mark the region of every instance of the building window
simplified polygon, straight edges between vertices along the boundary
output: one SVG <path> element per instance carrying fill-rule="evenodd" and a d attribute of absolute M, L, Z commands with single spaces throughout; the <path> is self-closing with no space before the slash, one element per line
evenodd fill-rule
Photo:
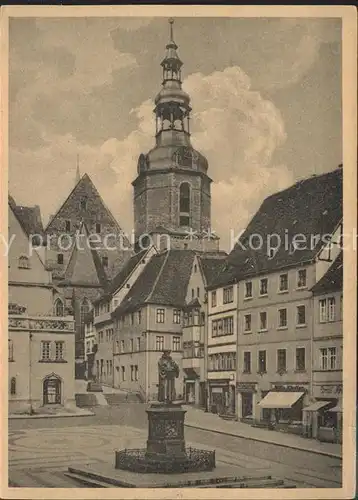
<path fill-rule="evenodd" d="M 181 338 L 178 336 L 174 336 L 173 339 L 173 351 L 179 351 L 180 349 L 180 342 Z"/>
<path fill-rule="evenodd" d="M 107 268 L 108 266 L 108 256 L 102 256 L 102 263 L 103 267 Z"/>
<path fill-rule="evenodd" d="M 57 264 L 58 264 L 62 265 L 64 262 L 64 255 L 62 253 L 58 253 L 60 254 L 57 254 Z"/>
<path fill-rule="evenodd" d="M 140 337 L 137 337 L 136 342 L 137 346 L 136 344 L 137 350 L 138 351 L 140 351 Z"/>
<path fill-rule="evenodd" d="M 197 271 L 197 266 L 195 263 L 194 268 L 194 273 L 198 272 Z"/>
<path fill-rule="evenodd" d="M 155 345 L 156 351 L 163 351 L 164 349 L 164 336 L 156 336 L 156 343 Z"/>
<path fill-rule="evenodd" d="M 285 372 L 286 370 L 286 349 L 278 349 L 277 352 L 277 371 L 280 372 Z"/>
<path fill-rule="evenodd" d="M 213 321 L 212 322 L 212 337 L 217 337 L 218 331 L 218 324 L 217 320 Z"/>
<path fill-rule="evenodd" d="M 181 311 L 177 309 L 174 309 L 173 312 L 173 322 L 176 324 L 180 324 L 181 322 Z"/>
<path fill-rule="evenodd" d="M 223 303 L 225 304 L 234 302 L 233 301 L 233 288 L 231 285 L 230 287 L 224 288 L 223 291 Z"/>
<path fill-rule="evenodd" d="M 288 289 L 288 275 L 286 272 L 285 274 L 281 274 L 279 278 L 279 291 L 287 291 Z"/>
<path fill-rule="evenodd" d="M 181 184 L 180 189 L 179 212 L 180 210 L 180 226 L 189 226 L 190 224 L 190 187 L 189 183 L 185 182 Z"/>
<path fill-rule="evenodd" d="M 124 340 L 121 340 L 120 343 L 120 351 L 122 354 L 125 350 L 125 347 Z"/>
<path fill-rule="evenodd" d="M 141 314 L 141 310 L 138 310 L 137 314 L 138 316 L 138 324 L 141 324 L 142 315 Z"/>
<path fill-rule="evenodd" d="M 319 320 L 321 323 L 329 321 L 329 322 L 334 321 L 335 321 L 335 297 L 331 297 L 327 299 L 323 299 L 319 301 Z"/>
<path fill-rule="evenodd" d="M 264 350 L 262 350 L 258 352 L 258 369 L 259 373 L 266 373 L 266 351 Z"/>
<path fill-rule="evenodd" d="M 125 381 L 126 380 L 125 367 L 123 366 L 121 366 L 121 375 L 122 381 Z"/>
<path fill-rule="evenodd" d="M 267 330 L 267 313 L 265 312 L 260 312 L 260 317 L 259 315 L 260 323 L 260 331 L 264 331 Z"/>
<path fill-rule="evenodd" d="M 138 381 L 138 365 L 135 365 L 134 370 L 135 368 L 135 381 Z"/>
<path fill-rule="evenodd" d="M 282 328 L 287 327 L 287 309 L 279 309 L 279 328 Z"/>
<path fill-rule="evenodd" d="M 90 310 L 91 309 L 91 305 L 88 299 L 86 297 L 84 298 L 83 299 L 80 308 L 80 332 L 81 338 L 84 338 L 84 330 L 85 318 L 87 314 Z"/>
<path fill-rule="evenodd" d="M 159 323 L 164 323 L 165 319 L 165 310 L 162 308 L 158 308 L 156 311 L 156 322 Z"/>
<path fill-rule="evenodd" d="M 244 361 L 243 372 L 246 373 L 251 373 L 251 352 L 244 352 Z"/>
<path fill-rule="evenodd" d="M 245 283 L 245 298 L 252 298 L 252 283 L 253 282 L 249 281 Z"/>
<path fill-rule="evenodd" d="M 304 326 L 306 323 L 306 309 L 304 305 L 299 305 L 301 306 L 297 306 L 297 326 Z"/>
<path fill-rule="evenodd" d="M 42 341 L 41 344 L 41 359 L 46 361 L 50 359 L 50 342 L 48 341 Z"/>
<path fill-rule="evenodd" d="M 100 223 L 96 223 L 95 230 L 96 228 L 96 232 L 97 234 L 101 233 L 101 225 Z"/>
<path fill-rule="evenodd" d="M 211 305 L 212 307 L 216 307 L 217 303 L 216 291 L 212 291 L 214 292 L 211 292 Z"/>
<path fill-rule="evenodd" d="M 230 335 L 234 333 L 233 322 L 233 316 L 231 316 L 223 318 L 223 335 Z"/>
<path fill-rule="evenodd" d="M 134 350 L 134 343 L 133 339 L 130 339 L 130 352 L 133 352 Z"/>
<path fill-rule="evenodd" d="M 55 311 L 55 315 L 59 317 L 63 317 L 64 315 L 64 305 L 61 299 L 57 298 L 55 302 L 55 308 L 54 306 Z"/>
<path fill-rule="evenodd" d="M 134 323 L 135 316 L 133 312 L 131 314 L 131 324 L 133 327 Z"/>
<path fill-rule="evenodd" d="M 268 294 L 268 279 L 266 278 L 262 278 L 264 279 L 260 279 L 260 296 L 263 296 Z"/>
<path fill-rule="evenodd" d="M 192 299 L 194 299 L 195 295 L 194 288 L 193 289 L 192 287 L 191 292 Z"/>
<path fill-rule="evenodd" d="M 55 357 L 56 361 L 60 361 L 64 359 L 64 342 L 62 341 L 56 341 L 55 344 Z"/>
<path fill-rule="evenodd" d="M 336 368 L 336 349 L 335 347 L 331 347 L 329 348 L 321 348 L 320 351 L 320 369 L 323 370 L 335 370 Z"/>
<path fill-rule="evenodd" d="M 87 198 L 82 198 L 80 201 L 80 209 L 83 210 L 87 210 Z"/>
<path fill-rule="evenodd" d="M 10 339 L 8 339 L 8 361 L 12 361 L 14 360 L 13 357 L 13 341 Z"/>
<path fill-rule="evenodd" d="M 134 365 L 130 365 L 131 375 L 131 381 L 134 381 Z"/>
<path fill-rule="evenodd" d="M 201 288 L 197 287 L 197 297 L 200 298 L 200 289 Z"/>
<path fill-rule="evenodd" d="M 113 363 L 111 359 L 109 362 L 109 374 L 112 375 L 113 373 Z"/>
<path fill-rule="evenodd" d="M 252 327 L 251 314 L 248 314 L 244 316 L 244 332 L 251 332 Z"/>
<path fill-rule="evenodd" d="M 70 232 L 71 230 L 71 222 L 70 220 L 66 220 L 65 223 L 65 230 L 66 232 Z"/>
<path fill-rule="evenodd" d="M 91 343 L 92 342 L 88 341 L 86 343 L 86 352 L 88 355 L 91 351 Z"/>
<path fill-rule="evenodd" d="M 305 348 L 296 348 L 296 371 L 304 371 L 305 369 Z"/>
<path fill-rule="evenodd" d="M 16 378 L 14 377 L 12 377 L 10 381 L 10 393 L 11 395 L 15 395 L 16 393 Z"/>
<path fill-rule="evenodd" d="M 306 269 L 300 269 L 302 270 L 298 270 L 297 279 L 297 288 L 302 288 L 306 287 L 307 283 L 307 274 Z"/>
<path fill-rule="evenodd" d="M 30 264 L 29 259 L 27 256 L 20 256 L 18 262 L 18 268 L 23 269 L 28 269 L 30 268 Z"/>

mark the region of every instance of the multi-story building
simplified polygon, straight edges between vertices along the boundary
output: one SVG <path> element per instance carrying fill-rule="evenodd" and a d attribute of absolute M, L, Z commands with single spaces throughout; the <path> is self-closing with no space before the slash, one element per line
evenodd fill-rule
<path fill-rule="evenodd" d="M 313 287 L 313 320 L 314 324 L 313 335 L 313 350 L 312 361 L 313 365 L 312 380 L 312 395 L 315 400 L 313 408 L 308 415 L 308 434 L 323 440 L 336 441 L 342 441 L 342 411 L 343 381 L 342 377 L 343 369 L 343 331 L 342 327 L 343 317 L 343 252 L 341 251 L 327 271 Z"/>
<path fill-rule="evenodd" d="M 119 381 L 118 376 L 114 370 L 114 354 L 116 351 L 116 346 L 114 336 L 114 321 L 112 316 L 112 312 L 119 307 L 135 282 L 138 278 L 153 255 L 157 254 L 155 246 L 135 254 L 128 260 L 124 266 L 108 284 L 104 292 L 98 299 L 94 301 L 94 328 L 96 332 L 96 349 L 95 372 L 97 381 L 105 385 L 118 385 Z"/>
<path fill-rule="evenodd" d="M 208 286 L 208 307 L 207 360 L 206 374 L 207 380 L 208 409 L 213 412 L 221 414 L 229 414 L 234 415 L 236 410 L 236 376 L 237 332 L 238 287 L 235 279 L 227 265 L 223 264 L 219 274 L 212 284 Z"/>
<path fill-rule="evenodd" d="M 39 206 L 32 207 L 14 206 L 14 211 L 21 220 L 31 239 L 33 246 L 37 249 L 48 269 L 52 273 L 53 281 L 57 288 L 56 298 L 58 310 L 74 315 L 76 328 L 76 367 L 83 368 L 85 355 L 85 331 L 84 318 L 92 307 L 92 303 L 105 289 L 108 283 L 133 253 L 130 243 L 104 202 L 89 176 L 85 174 L 80 179 L 79 172 L 75 186 L 55 215 L 51 217 L 45 229 L 43 228 Z M 79 369 L 78 376 L 83 375 L 83 370 Z"/>
<path fill-rule="evenodd" d="M 192 250 L 168 250 L 152 256 L 137 279 L 133 284 L 119 306 L 113 311 L 112 316 L 114 320 L 114 386 L 137 392 L 147 401 L 157 398 L 158 373 L 157 364 L 164 350 L 170 350 L 173 358 L 178 364 L 180 368 L 180 376 L 176 383 L 177 398 L 183 397 L 182 344 L 182 311 L 185 305 L 186 293 L 195 255 Z"/>
<path fill-rule="evenodd" d="M 15 201 L 9 198 L 9 237 L 10 241 L 8 259 L 9 310 L 8 323 L 9 397 L 9 412 L 29 412 L 45 406 L 74 406 L 74 357 L 75 341 L 73 316 L 66 316 L 54 301 L 55 290 L 49 273 L 36 250 L 32 248 L 29 237 L 32 228 L 23 224 L 17 214 Z"/>
<path fill-rule="evenodd" d="M 237 406 L 239 418 L 254 420 L 301 421 L 303 407 L 309 405 L 312 397 L 311 374 L 313 319 L 312 287 L 316 281 L 317 252 L 324 246 L 329 235 L 333 234 L 342 219 L 342 167 L 331 172 L 300 181 L 293 186 L 266 199 L 248 226 L 241 239 L 241 244 L 236 247 L 230 255 L 228 261 L 235 268 L 238 281 L 238 323 Z"/>
<path fill-rule="evenodd" d="M 207 403 L 206 388 L 206 348 L 207 344 L 206 340 L 207 336 L 207 295 L 206 288 L 210 283 L 222 266 L 223 260 L 226 256 L 226 252 L 218 252 L 211 254 L 197 254 L 194 260 L 187 290 L 186 305 L 183 311 L 183 326 L 182 330 L 183 342 L 183 358 L 182 363 L 184 374 L 184 398 L 187 403 L 206 407 Z"/>

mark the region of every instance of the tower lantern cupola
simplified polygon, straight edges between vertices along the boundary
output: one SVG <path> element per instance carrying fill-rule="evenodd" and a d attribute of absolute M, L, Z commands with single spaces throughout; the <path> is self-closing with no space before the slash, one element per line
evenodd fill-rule
<path fill-rule="evenodd" d="M 167 53 L 161 64 L 163 71 L 163 84 L 168 80 L 176 80 L 181 82 L 181 68 L 183 64 L 181 60 L 180 60 L 176 51 L 178 47 L 174 41 L 173 36 L 173 28 L 174 20 L 169 18 L 170 30 L 170 42 L 166 45 Z"/>
<path fill-rule="evenodd" d="M 163 77 L 162 88 L 155 99 L 156 132 L 157 144 L 170 141 L 178 142 L 182 144 L 188 144 L 190 132 L 190 98 L 188 94 L 182 90 L 181 81 L 181 68 L 183 64 L 179 58 L 177 52 L 178 47 L 174 41 L 173 36 L 173 19 L 169 19 L 170 31 L 170 38 L 169 42 L 166 46 L 167 52 L 165 57 L 161 63 L 163 70 Z"/>

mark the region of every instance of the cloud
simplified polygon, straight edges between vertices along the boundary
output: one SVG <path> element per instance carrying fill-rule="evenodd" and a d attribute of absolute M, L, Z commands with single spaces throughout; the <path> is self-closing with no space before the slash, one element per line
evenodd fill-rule
<path fill-rule="evenodd" d="M 334 19 L 287 19 L 275 20 L 274 37 L 265 48 L 265 51 L 261 50 L 261 56 L 266 56 L 266 64 L 256 76 L 255 82 L 258 87 L 268 90 L 277 90 L 298 83 L 309 71 L 318 59 L 321 47 L 324 43 L 339 43 L 341 39 L 341 25 Z M 261 57 L 258 59 L 262 63 Z"/>
<path fill-rule="evenodd" d="M 191 96 L 195 111 L 192 122 L 192 142 L 209 160 L 209 174 L 215 181 L 212 186 L 212 227 L 221 236 L 224 249 L 230 245 L 230 229 L 236 231 L 244 227 L 265 196 L 292 183 L 292 174 L 285 166 L 273 164 L 273 154 L 285 142 L 285 130 L 281 115 L 272 102 L 263 99 L 260 93 L 252 90 L 249 77 L 238 67 L 233 67 L 205 76 L 197 72 L 184 81 L 183 87 Z M 153 102 L 148 100 L 132 110 L 138 126 L 122 140 L 112 138 L 103 142 L 99 147 L 80 144 L 71 134 L 61 135 L 43 134 L 44 145 L 33 151 L 22 152 L 12 149 L 10 179 L 14 197 L 19 199 L 24 204 L 33 204 L 33 193 L 41 193 L 41 207 L 44 214 L 54 213 L 72 187 L 75 177 L 76 155 L 79 151 L 82 174 L 85 170 L 92 178 L 104 199 L 124 229 L 129 232 L 133 229 L 132 190 L 131 183 L 136 175 L 137 160 L 140 153 L 148 151 L 154 144 Z M 30 192 L 26 183 L 19 182 L 25 166 L 32 175 L 32 187 Z M 58 181 L 61 177 L 61 191 Z"/>

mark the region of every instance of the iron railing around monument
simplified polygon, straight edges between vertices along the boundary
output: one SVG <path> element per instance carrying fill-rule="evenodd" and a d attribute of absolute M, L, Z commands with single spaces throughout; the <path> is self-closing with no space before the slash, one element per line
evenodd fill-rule
<path fill-rule="evenodd" d="M 140 473 L 176 473 L 185 472 L 208 471 L 215 469 L 215 451 L 211 450 L 203 450 L 191 447 L 187 447 L 185 451 L 185 456 L 180 458 L 175 455 L 172 456 L 172 461 L 166 454 L 161 457 L 159 454 L 149 455 L 146 449 L 125 449 L 120 451 L 116 451 L 115 468 Z"/>

